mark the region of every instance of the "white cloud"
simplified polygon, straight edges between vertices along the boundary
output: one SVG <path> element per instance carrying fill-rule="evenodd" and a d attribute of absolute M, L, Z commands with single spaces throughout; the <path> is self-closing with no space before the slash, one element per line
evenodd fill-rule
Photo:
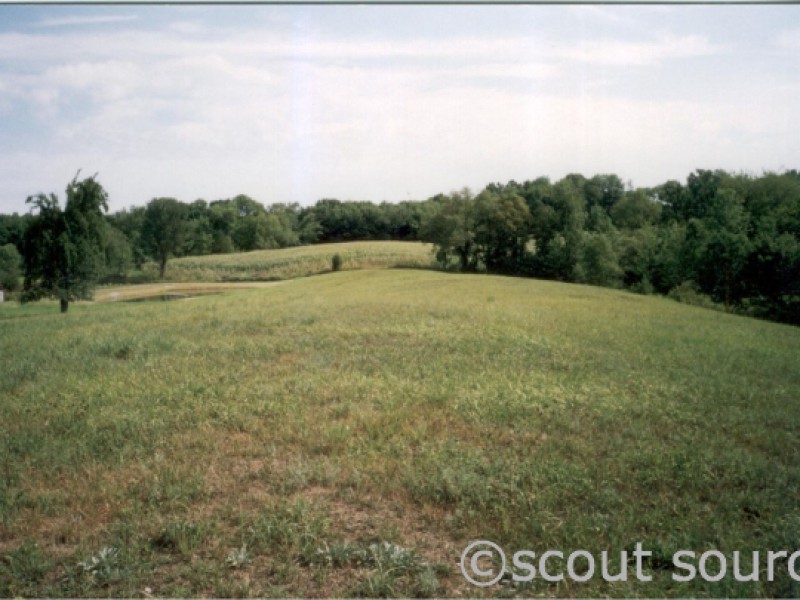
<path fill-rule="evenodd" d="M 61 190 L 79 167 L 99 172 L 116 208 L 166 194 L 184 199 L 229 197 L 243 191 L 263 201 L 313 202 L 321 197 L 384 199 L 420 198 L 466 185 L 478 187 L 492 180 L 523 179 L 544 174 L 615 172 L 644 185 L 681 177 L 700 166 L 740 169 L 776 168 L 800 152 L 800 144 L 786 132 L 799 118 L 796 74 L 767 80 L 707 81 L 691 75 L 695 58 L 723 58 L 729 47 L 707 36 L 680 32 L 649 38 L 506 36 L 501 32 L 406 39 L 292 35 L 286 26 L 279 31 L 214 29 L 197 20 L 174 23 L 162 29 L 34 34 L 0 33 L 0 86 L 4 104 L 29 113 L 32 129 L 27 142 L 44 150 L 34 153 L 8 146 L 0 151 L 0 176 L 12 181 L 0 201 L 16 205 L 31 192 Z M 646 74 L 673 84 L 681 92 L 664 97 L 639 82 Z"/>
<path fill-rule="evenodd" d="M 776 36 L 775 40 L 775 44 L 779 49 L 795 52 L 800 52 L 800 27 L 793 29 L 785 30 Z"/>
<path fill-rule="evenodd" d="M 40 84 L 66 90 L 84 91 L 89 93 L 98 100 L 112 100 L 126 97 L 135 91 L 138 84 L 145 76 L 143 65 L 138 65 L 132 62 L 115 60 L 104 60 L 96 62 L 83 62 L 61 65 L 45 70 L 39 79 Z"/>
<path fill-rule="evenodd" d="M 719 47 L 711 43 L 705 37 L 694 35 L 686 36 L 663 36 L 655 40 L 634 42 L 618 40 L 588 40 L 573 47 L 560 49 L 559 54 L 567 58 L 580 62 L 620 66 L 651 66 L 668 60 L 685 59 L 711 55 L 723 51 Z"/>
<path fill-rule="evenodd" d="M 484 36 L 459 36 L 438 40 L 383 40 L 324 39 L 249 31 L 226 37 L 193 24 L 182 26 L 168 33 L 133 31 L 115 33 L 101 32 L 91 35 L 39 35 L 12 33 L 0 34 L 0 57 L 34 60 L 117 60 L 120 56 L 157 57 L 191 56 L 197 54 L 215 54 L 238 60 L 300 59 L 317 61 L 415 59 L 433 62 L 445 60 L 492 62 L 505 61 L 566 59 L 583 62 L 622 65 L 655 64 L 659 61 L 708 55 L 722 50 L 701 35 L 662 36 L 654 40 L 626 41 L 598 39 L 579 42 L 528 37 Z"/>
<path fill-rule="evenodd" d="M 60 18 L 44 19 L 38 22 L 38 25 L 42 27 L 61 27 L 81 25 L 103 25 L 113 23 L 129 22 L 137 19 L 138 17 L 134 15 L 115 15 L 99 16 L 76 16 Z"/>

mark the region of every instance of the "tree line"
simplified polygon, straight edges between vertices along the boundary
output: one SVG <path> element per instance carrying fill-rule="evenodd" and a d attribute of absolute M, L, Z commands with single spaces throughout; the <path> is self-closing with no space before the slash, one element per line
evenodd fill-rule
<path fill-rule="evenodd" d="M 796 170 L 758 175 L 697 169 L 682 182 L 672 180 L 652 188 L 633 188 L 611 173 L 588 178 L 574 173 L 554 182 L 545 177 L 522 182 L 492 183 L 476 194 L 467 189 L 418 201 L 373 203 L 324 199 L 307 208 L 294 204 L 262 204 L 245 195 L 220 200 L 185 203 L 173 198 L 155 198 L 146 205 L 104 215 L 107 198 L 94 177 L 69 183 L 65 209 L 60 212 L 54 195 L 28 198 L 33 210 L 27 215 L 0 215 L 0 284 L 6 286 L 24 270 L 26 296 L 33 298 L 54 285 L 35 264 L 48 264 L 48 249 L 63 231 L 78 232 L 83 251 L 72 249 L 71 265 L 84 254 L 87 272 L 70 277 L 120 279 L 152 259 L 163 278 L 169 257 L 246 251 L 327 242 L 362 240 L 418 240 L 435 244 L 437 262 L 442 269 L 527 276 L 621 288 L 711 303 L 764 318 L 800 324 L 800 174 Z M 89 210 L 90 218 L 77 227 L 73 213 Z"/>
<path fill-rule="evenodd" d="M 553 184 L 546 177 L 520 183 L 490 184 L 476 196 L 465 190 L 432 199 L 439 206 L 433 217 L 424 222 L 419 238 L 436 244 L 439 263 L 445 268 L 513 274 L 629 289 L 644 293 L 658 293 L 714 303 L 759 317 L 800 324 L 800 174 L 796 170 L 759 176 L 704 170 L 690 174 L 685 183 L 670 181 L 651 189 L 628 189 L 616 175 L 598 175 L 589 179 L 574 173 Z"/>

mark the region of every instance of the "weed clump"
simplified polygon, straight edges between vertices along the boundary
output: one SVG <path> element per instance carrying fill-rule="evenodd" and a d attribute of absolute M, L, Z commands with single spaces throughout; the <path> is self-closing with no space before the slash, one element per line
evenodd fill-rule
<path fill-rule="evenodd" d="M 28 541 L 17 549 L 4 555 L 0 556 L 0 597 L 12 597 L 26 595 L 35 595 L 35 585 L 41 581 L 52 566 L 51 561 L 46 557 L 37 544 Z"/>

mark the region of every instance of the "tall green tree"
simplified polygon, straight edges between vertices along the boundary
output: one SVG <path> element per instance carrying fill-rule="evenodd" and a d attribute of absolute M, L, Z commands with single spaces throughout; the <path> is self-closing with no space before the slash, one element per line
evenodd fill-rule
<path fill-rule="evenodd" d="M 619 234 L 617 242 L 617 250 L 623 285 L 638 292 L 650 293 L 655 290 L 652 281 L 658 241 L 656 227 L 648 226 L 632 231 L 626 231 Z"/>
<path fill-rule="evenodd" d="M 9 215 L 4 215 L 0 214 L 0 247 L 9 243 L 14 245 L 20 253 L 23 245 L 24 234 L 33 217 L 29 214 L 20 215 L 16 213 Z"/>
<path fill-rule="evenodd" d="M 543 275 L 566 281 L 574 281 L 577 275 L 576 270 L 582 253 L 583 232 L 587 217 L 585 200 L 582 194 L 582 179 L 576 175 L 569 175 L 554 185 L 551 205 L 554 211 L 554 220 L 556 227 L 556 234 L 540 250 L 541 254 L 540 258 L 543 268 Z"/>
<path fill-rule="evenodd" d="M 478 267 L 478 259 L 475 240 L 476 232 L 476 200 L 469 189 L 465 188 L 459 192 L 454 192 L 448 196 L 439 196 L 436 200 L 438 207 L 422 225 L 419 233 L 421 240 L 437 245 L 437 258 L 446 268 L 450 256 L 457 256 L 461 271 L 475 271 Z"/>
<path fill-rule="evenodd" d="M 182 254 L 194 256 L 205 255 L 211 253 L 214 239 L 213 232 L 209 215 L 209 208 L 205 200 L 199 199 L 187 205 L 187 231 L 185 236 Z"/>
<path fill-rule="evenodd" d="M 311 244 L 319 241 L 323 231 L 322 227 L 315 213 L 312 208 L 305 208 L 300 211 L 298 218 L 297 227 L 298 237 L 301 244 Z"/>
<path fill-rule="evenodd" d="M 689 195 L 680 182 L 674 180 L 670 180 L 653 189 L 658 202 L 662 206 L 661 221 L 665 223 L 685 221 L 686 205 L 685 198 Z"/>
<path fill-rule="evenodd" d="M 687 259 L 687 254 L 684 250 L 687 246 L 687 226 L 681 223 L 672 222 L 663 225 L 657 229 L 656 236 L 655 250 L 651 266 L 649 270 L 649 278 L 656 291 L 665 294 L 679 285 L 686 279 L 693 277 L 693 266 Z"/>
<path fill-rule="evenodd" d="M 186 205 L 173 198 L 155 198 L 149 202 L 146 207 L 142 227 L 142 244 L 152 258 L 157 261 L 159 268 L 159 278 L 164 279 L 168 259 L 179 254 L 183 246 L 188 229 L 188 211 Z"/>
<path fill-rule="evenodd" d="M 104 248 L 107 225 L 103 213 L 108 210 L 106 192 L 94 176 L 78 181 L 78 173 L 66 188 L 66 203 L 63 211 L 55 194 L 30 196 L 26 201 L 39 211 L 25 233 L 23 257 L 25 272 L 23 301 L 31 301 L 46 297 L 53 297 L 59 300 L 62 314 L 67 312 L 69 302 L 80 299 L 91 299 L 97 280 L 102 274 L 105 262 Z"/>
<path fill-rule="evenodd" d="M 687 177 L 686 193 L 681 196 L 683 202 L 681 208 L 682 217 L 687 220 L 693 218 L 702 218 L 707 215 L 722 183 L 727 174 L 723 171 L 698 170 Z"/>
<path fill-rule="evenodd" d="M 104 249 L 105 255 L 105 275 L 114 277 L 123 278 L 127 275 L 129 270 L 134 266 L 134 257 L 132 247 L 128 239 L 123 232 L 113 226 L 109 225 L 107 228 L 106 241 Z"/>
<path fill-rule="evenodd" d="M 133 263 L 137 269 L 141 269 L 148 257 L 141 240 L 142 226 L 144 221 L 145 207 L 141 206 L 132 206 L 129 208 L 124 208 L 118 212 L 108 216 L 108 220 L 112 227 L 118 230 L 124 234 L 130 244 L 131 248 Z"/>
<path fill-rule="evenodd" d="M 19 286 L 19 281 L 21 273 L 22 258 L 14 244 L 8 243 L 0 247 L 0 288 L 9 291 L 15 291 Z"/>
<path fill-rule="evenodd" d="M 255 215 L 243 217 L 239 219 L 233 232 L 232 238 L 237 248 L 242 251 L 250 251 L 269 247 L 267 237 L 269 224 L 267 215 L 262 213 Z"/>
<path fill-rule="evenodd" d="M 234 203 L 229 200 L 218 200 L 211 203 L 209 207 L 209 219 L 212 231 L 212 242 L 211 253 L 229 253 L 235 250 L 232 238 L 238 216 L 238 211 Z"/>
<path fill-rule="evenodd" d="M 637 229 L 656 222 L 659 220 L 662 209 L 661 205 L 651 200 L 645 192 L 641 190 L 637 190 L 627 193 L 616 202 L 611 209 L 610 214 L 615 225 L 620 228 L 627 229 Z"/>
<path fill-rule="evenodd" d="M 612 243 L 611 234 L 591 232 L 584 232 L 580 256 L 575 269 L 575 277 L 577 281 L 610 287 L 617 287 L 621 280 L 623 272 L 619 264 L 619 259 Z"/>
<path fill-rule="evenodd" d="M 599 174 L 586 181 L 584 188 L 584 192 L 589 210 L 594 206 L 599 206 L 607 212 L 622 198 L 625 192 L 625 188 L 623 182 L 617 175 L 611 174 Z"/>
<path fill-rule="evenodd" d="M 527 244 L 531 237 L 530 228 L 531 218 L 529 208 L 522 197 L 512 192 L 494 192 L 486 189 L 475 198 L 475 243 L 488 270 L 498 272 L 520 272 Z"/>
<path fill-rule="evenodd" d="M 741 298 L 745 283 L 740 276 L 746 264 L 751 245 L 747 234 L 748 224 L 748 215 L 744 208 L 742 200 L 733 190 L 721 189 L 708 203 L 706 218 L 697 226 L 699 246 L 695 253 L 697 280 L 703 289 L 718 301 L 722 301 L 728 307 Z"/>

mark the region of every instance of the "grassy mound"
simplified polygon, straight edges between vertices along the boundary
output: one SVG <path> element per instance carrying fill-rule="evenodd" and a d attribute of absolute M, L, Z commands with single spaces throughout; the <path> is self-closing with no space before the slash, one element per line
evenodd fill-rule
<path fill-rule="evenodd" d="M 1 309 L 0 329 L 0 558 L 0 595 L 70 596 L 465 595 L 767 596 L 800 594 L 780 560 L 774 582 L 737 583 L 730 575 L 718 582 L 676 583 L 668 559 L 675 550 L 742 552 L 797 549 L 800 539 L 796 497 L 800 484 L 799 329 L 611 290 L 523 279 L 387 270 L 345 272 L 177 302 L 80 304 L 64 316 L 29 308 Z M 639 542 L 654 554 L 644 565 L 653 582 L 562 581 L 474 588 L 462 578 L 457 564 L 463 548 L 474 539 L 490 539 L 506 549 L 610 551 L 612 558 Z"/>
<path fill-rule="evenodd" d="M 376 241 L 372 242 L 353 242 L 334 244 L 322 244 L 274 250 L 264 250 L 240 253 L 178 258 L 169 262 L 166 275 L 168 279 L 175 281 L 264 281 L 288 279 L 332 271 L 332 258 L 338 254 L 342 260 L 341 270 L 368 269 L 398 267 L 427 267 L 433 264 L 432 245 L 415 242 Z"/>

